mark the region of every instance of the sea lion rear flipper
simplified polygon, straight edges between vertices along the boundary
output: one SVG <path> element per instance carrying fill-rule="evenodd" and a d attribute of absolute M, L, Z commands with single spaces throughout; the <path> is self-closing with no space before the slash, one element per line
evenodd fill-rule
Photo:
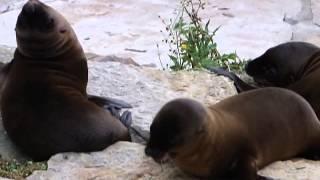
<path fill-rule="evenodd" d="M 222 68 L 215 68 L 211 67 L 213 68 L 208 68 L 209 71 L 215 73 L 215 74 L 224 76 L 228 78 L 233 81 L 238 93 L 239 93 L 250 90 L 255 89 L 257 89 L 256 88 L 248 84 L 241 79 L 234 73 L 226 70 Z"/>
<path fill-rule="evenodd" d="M 125 118 L 125 119 L 127 118 L 127 114 L 124 112 L 125 114 L 120 115 L 120 112 L 122 108 L 132 108 L 132 106 L 124 101 L 112 98 L 96 96 L 94 95 L 89 95 L 88 93 L 88 100 L 105 109 L 106 110 L 108 110 L 111 114 L 113 116 L 117 119 Z"/>
<path fill-rule="evenodd" d="M 142 141 L 148 142 L 147 141 L 149 140 L 150 134 L 147 132 L 145 132 L 140 129 L 136 127 L 131 126 L 132 124 L 132 113 L 130 111 L 126 111 L 124 112 L 123 112 L 120 118 L 120 120 L 124 126 L 126 126 L 131 132 L 131 134 L 134 134 L 142 139 Z"/>
<path fill-rule="evenodd" d="M 108 97 L 104 97 L 93 95 L 87 94 L 89 101 L 91 101 L 98 105 L 99 106 L 104 107 L 106 108 L 111 106 L 117 109 L 128 108 L 132 108 L 132 105 L 122 100 L 117 99 Z"/>
<path fill-rule="evenodd" d="M 139 138 L 138 142 L 142 144 L 146 144 L 149 141 L 150 137 L 150 133 L 151 132 L 147 131 L 140 129 L 142 128 L 131 126 L 129 129 L 131 135 L 134 134 L 134 136 L 139 137 Z"/>
<path fill-rule="evenodd" d="M 132 115 L 130 111 L 126 111 L 124 112 L 123 112 L 120 118 L 120 121 L 128 128 L 131 126 L 132 122 Z"/>

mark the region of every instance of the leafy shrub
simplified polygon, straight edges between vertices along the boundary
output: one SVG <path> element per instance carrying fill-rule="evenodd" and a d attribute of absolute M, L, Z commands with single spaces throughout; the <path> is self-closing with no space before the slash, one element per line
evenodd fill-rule
<path fill-rule="evenodd" d="M 180 3 L 182 8 L 181 9 L 174 21 L 170 18 L 170 23 L 166 23 L 164 19 L 161 19 L 166 28 L 167 38 L 162 41 L 169 45 L 169 57 L 172 63 L 170 67 L 171 70 L 197 69 L 212 67 L 222 67 L 227 68 L 230 70 L 243 71 L 243 61 L 238 57 L 236 53 L 222 54 L 217 50 L 217 45 L 214 41 L 214 37 L 220 26 L 212 31 L 209 30 L 210 20 L 203 24 L 201 19 L 198 14 L 200 10 L 205 8 L 205 3 L 200 0 L 194 1 L 196 0 L 182 0 Z M 162 65 L 161 58 L 160 60 Z"/>

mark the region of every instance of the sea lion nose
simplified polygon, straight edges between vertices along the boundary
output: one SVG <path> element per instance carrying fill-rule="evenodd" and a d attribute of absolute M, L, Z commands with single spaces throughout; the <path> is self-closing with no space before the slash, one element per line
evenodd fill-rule
<path fill-rule="evenodd" d="M 35 14 L 37 5 L 40 3 L 38 0 L 29 0 L 23 7 L 22 12 L 26 15 L 31 15 Z"/>
<path fill-rule="evenodd" d="M 157 158 L 155 159 L 161 158 L 164 154 L 162 151 L 156 148 L 152 148 L 148 147 L 146 148 L 145 149 L 145 153 L 148 157 L 149 156 L 153 158 Z"/>

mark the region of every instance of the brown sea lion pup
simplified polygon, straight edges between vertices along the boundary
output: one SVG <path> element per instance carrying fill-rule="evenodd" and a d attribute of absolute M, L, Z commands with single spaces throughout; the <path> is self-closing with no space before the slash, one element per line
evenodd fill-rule
<path fill-rule="evenodd" d="M 233 96 L 213 105 L 206 107 L 197 101 L 189 99 L 177 99 L 165 104 L 154 119 L 150 129 L 150 139 L 145 150 L 146 154 L 158 162 L 160 162 L 168 155 L 179 168 L 192 175 L 204 178 L 213 179 L 244 180 L 271 179 L 257 175 L 257 171 L 271 163 L 280 160 L 286 160 L 293 157 L 300 156 L 310 157 L 319 155 L 320 151 L 320 123 L 310 105 L 299 95 L 289 90 L 278 88 L 264 88 L 246 92 Z"/>
<path fill-rule="evenodd" d="M 262 87 L 280 87 L 290 89 L 303 96 L 311 105 L 315 111 L 318 117 L 320 117 L 320 88 L 316 85 L 320 83 L 320 48 L 309 43 L 301 42 L 288 42 L 268 49 L 263 55 L 253 60 L 248 62 L 245 69 L 248 75 L 252 76 L 257 85 L 258 86 L 253 86 L 246 83 L 233 73 L 220 69 L 214 69 L 213 71 L 221 75 L 227 76 L 233 80 L 238 91 L 241 92 Z"/>
<path fill-rule="evenodd" d="M 36 161 L 45 160 L 54 154 L 61 152 L 84 152 L 101 150 L 119 140 L 130 141 L 127 127 L 130 125 L 130 113 L 126 113 L 120 117 L 121 121 L 112 116 L 110 112 L 103 109 L 105 104 L 118 108 L 119 104 L 111 99 L 107 99 L 95 96 L 87 95 L 86 90 L 88 79 L 88 69 L 86 59 L 81 46 L 72 28 L 62 15 L 50 7 L 37 0 L 29 0 L 23 7 L 17 21 L 16 28 L 17 48 L 14 54 L 14 58 L 1 73 L 5 80 L 1 97 L 1 111 L 3 119 L 4 127 L 12 141 L 27 155 Z"/>

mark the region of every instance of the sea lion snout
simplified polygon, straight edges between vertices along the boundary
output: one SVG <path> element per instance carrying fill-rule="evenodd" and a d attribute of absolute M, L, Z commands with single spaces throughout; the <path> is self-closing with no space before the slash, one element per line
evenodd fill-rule
<path fill-rule="evenodd" d="M 54 24 L 54 18 L 50 16 L 50 12 L 49 14 L 47 10 L 47 6 L 37 0 L 29 0 L 23 7 L 21 12 L 18 18 L 17 24 L 18 28 L 24 29 L 26 28 L 34 30 L 43 31 L 49 30 Z"/>
<path fill-rule="evenodd" d="M 165 161 L 169 158 L 167 158 L 167 153 L 164 152 L 159 149 L 155 148 L 147 147 L 145 149 L 145 154 L 148 156 L 153 158 L 156 162 L 160 163 Z"/>
<path fill-rule="evenodd" d="M 160 157 L 163 153 L 158 149 L 153 149 L 149 147 L 145 148 L 145 153 L 147 156 L 154 157 Z"/>
<path fill-rule="evenodd" d="M 40 5 L 41 7 L 41 3 L 39 1 L 35 0 L 29 0 L 23 7 L 22 9 L 22 13 L 25 15 L 29 16 L 34 15 L 36 14 L 36 10 L 39 9 Z"/>

